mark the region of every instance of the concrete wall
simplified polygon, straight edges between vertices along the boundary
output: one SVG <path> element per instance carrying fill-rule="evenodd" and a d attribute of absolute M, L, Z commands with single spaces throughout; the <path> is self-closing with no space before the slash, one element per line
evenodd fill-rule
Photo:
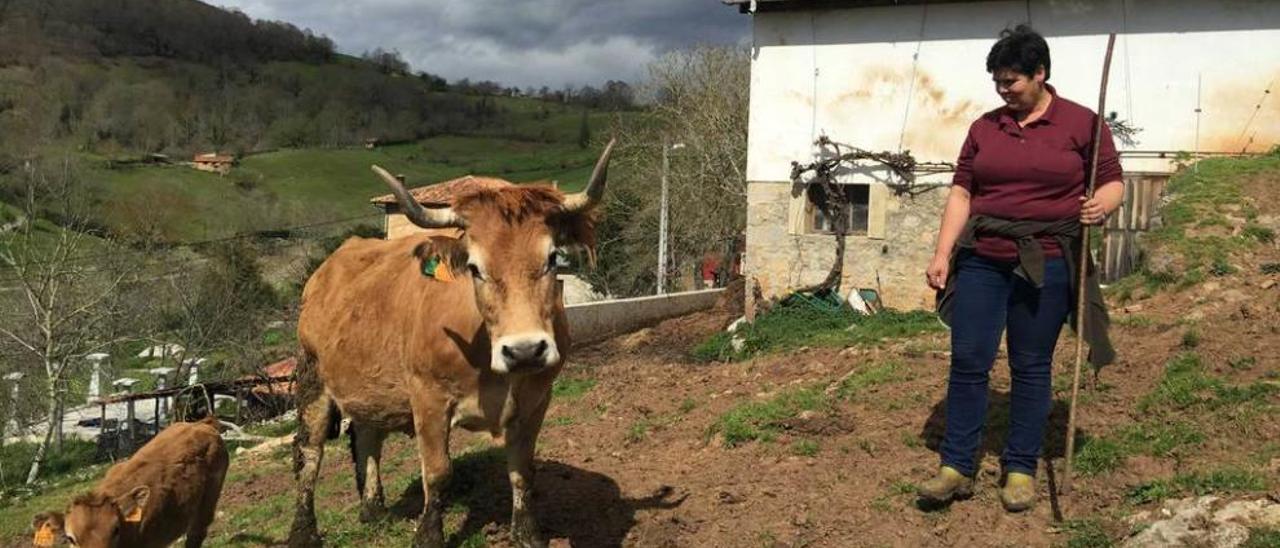
<path fill-rule="evenodd" d="M 1280 143 L 1280 99 L 1264 92 L 1280 81 L 1280 2 L 1256 0 L 1018 0 L 770 12 L 755 14 L 748 155 L 748 228 L 744 274 L 759 281 L 767 297 L 822 280 L 834 254 L 834 237 L 812 233 L 804 224 L 806 200 L 788 179 L 792 161 L 809 162 L 827 153 L 812 145 L 820 135 L 870 150 L 909 150 L 921 161 L 954 161 L 971 121 L 1001 104 L 985 69 L 985 57 L 1000 28 L 1029 21 L 1048 38 L 1052 54 L 1051 82 L 1063 96 L 1095 109 L 1107 32 L 1118 33 L 1108 92 L 1108 111 L 1142 129 L 1136 145 L 1122 150 L 1125 171 L 1168 172 L 1171 162 L 1135 153 L 1146 151 L 1262 152 Z M 929 306 L 933 302 L 921 279 L 932 249 L 945 187 L 915 197 L 897 196 L 883 187 L 891 176 L 880 168 L 845 170 L 836 177 L 842 183 L 871 185 L 871 231 L 848 239 L 845 288 L 879 286 L 887 305 L 902 308 Z M 950 173 L 920 177 L 920 185 L 947 185 Z M 878 217 L 882 230 L 873 230 Z"/>
<path fill-rule="evenodd" d="M 604 301 L 566 306 L 566 313 L 575 345 L 589 344 L 655 324 L 663 320 L 711 308 L 723 292 L 723 288 L 655 296 Z"/>

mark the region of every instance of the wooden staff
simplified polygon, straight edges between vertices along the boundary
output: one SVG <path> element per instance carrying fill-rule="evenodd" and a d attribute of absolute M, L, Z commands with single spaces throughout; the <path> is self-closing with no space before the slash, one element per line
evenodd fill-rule
<path fill-rule="evenodd" d="M 1083 225 L 1082 230 L 1080 255 L 1077 263 L 1078 277 L 1077 282 L 1076 355 L 1072 385 L 1067 434 L 1065 471 L 1061 487 L 1062 493 L 1069 494 L 1071 490 L 1076 427 L 1077 403 L 1082 365 L 1084 360 L 1084 334 L 1086 310 L 1086 284 L 1091 234 L 1091 226 Z M 1115 40 L 1115 33 L 1110 33 L 1108 39 L 1101 81 L 1097 114 L 1093 135 L 1091 159 L 1085 195 L 1088 200 L 1093 197 L 1097 174 L 1097 166 L 1105 114 L 1106 98 L 1110 67 Z"/>

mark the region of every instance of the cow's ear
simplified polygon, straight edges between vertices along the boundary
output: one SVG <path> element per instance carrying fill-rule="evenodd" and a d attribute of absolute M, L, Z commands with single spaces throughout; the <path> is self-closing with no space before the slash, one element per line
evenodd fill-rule
<path fill-rule="evenodd" d="M 64 518 L 63 514 L 56 512 L 48 512 L 35 515 L 32 522 L 33 536 L 33 545 L 41 548 L 53 546 L 61 541 L 64 537 Z"/>
<path fill-rule="evenodd" d="M 548 217 L 548 224 L 552 231 L 554 242 L 557 247 L 582 249 L 586 253 L 589 265 L 595 267 L 596 226 L 599 220 L 599 207 L 588 211 L 572 212 L 560 211 Z"/>
<path fill-rule="evenodd" d="M 459 238 L 433 237 L 415 246 L 413 253 L 418 260 L 423 275 L 447 281 L 445 278 L 451 279 L 456 275 L 462 275 L 467 272 L 468 254 L 465 246 Z"/>
<path fill-rule="evenodd" d="M 150 492 L 149 487 L 145 486 L 140 486 L 135 488 L 125 495 L 116 500 L 116 504 L 127 523 L 137 523 L 141 522 L 144 516 L 144 512 Z"/>

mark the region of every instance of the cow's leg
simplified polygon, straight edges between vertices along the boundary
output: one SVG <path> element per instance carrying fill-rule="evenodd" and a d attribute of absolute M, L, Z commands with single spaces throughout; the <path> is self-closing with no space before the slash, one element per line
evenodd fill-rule
<path fill-rule="evenodd" d="M 512 507 L 511 530 L 513 543 L 520 548 L 543 548 L 547 546 L 532 510 L 534 479 L 533 464 L 537 438 L 550 400 L 549 394 L 552 377 L 544 381 L 534 377 L 513 386 L 516 413 L 506 425 L 506 450 L 508 473 L 512 491 Z"/>
<path fill-rule="evenodd" d="M 387 433 L 380 429 L 353 422 L 351 428 L 353 457 L 357 486 L 361 500 L 360 521 L 366 523 L 374 521 L 385 515 L 384 493 L 380 477 L 380 460 L 382 447 Z"/>
<path fill-rule="evenodd" d="M 415 397 L 413 403 L 415 434 L 420 455 L 424 498 L 424 508 L 418 523 L 414 541 L 415 548 L 442 548 L 444 544 L 443 519 L 444 508 L 443 491 L 450 472 L 450 460 L 448 450 L 452 405 L 441 398 L 433 398 L 430 392 Z"/>
<path fill-rule="evenodd" d="M 226 471 L 226 464 L 224 460 L 219 471 L 209 479 L 199 505 L 185 535 L 185 548 L 201 548 L 206 537 L 208 529 L 215 518 L 217 504 L 221 493 Z"/>
<path fill-rule="evenodd" d="M 333 411 L 333 400 L 326 394 L 321 392 L 314 395 L 309 403 L 299 405 L 298 429 L 294 442 L 294 470 L 298 484 L 294 518 L 291 529 L 288 543 L 291 548 L 313 547 L 322 545 L 316 524 L 314 505 L 314 490 Z"/>

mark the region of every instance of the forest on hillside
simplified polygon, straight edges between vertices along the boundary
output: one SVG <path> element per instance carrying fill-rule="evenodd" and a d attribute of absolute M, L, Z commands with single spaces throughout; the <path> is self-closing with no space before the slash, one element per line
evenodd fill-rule
<path fill-rule="evenodd" d="M 242 13 L 218 8 L 193 0 L 0 0 L 0 174 L 55 144 L 70 144 L 78 151 L 113 158 L 159 153 L 183 155 L 213 150 L 238 154 L 283 147 L 326 147 L 356 145 L 372 138 L 389 143 L 471 131 L 501 122 L 506 112 L 495 96 L 525 93 L 493 82 L 464 80 L 453 84 L 425 71 L 413 72 L 395 51 L 374 50 L 358 58 L 336 53 L 332 40 L 284 22 L 253 20 Z M 629 108 L 633 92 L 624 82 L 610 82 L 600 89 L 528 90 L 543 97 L 586 107 Z"/>

